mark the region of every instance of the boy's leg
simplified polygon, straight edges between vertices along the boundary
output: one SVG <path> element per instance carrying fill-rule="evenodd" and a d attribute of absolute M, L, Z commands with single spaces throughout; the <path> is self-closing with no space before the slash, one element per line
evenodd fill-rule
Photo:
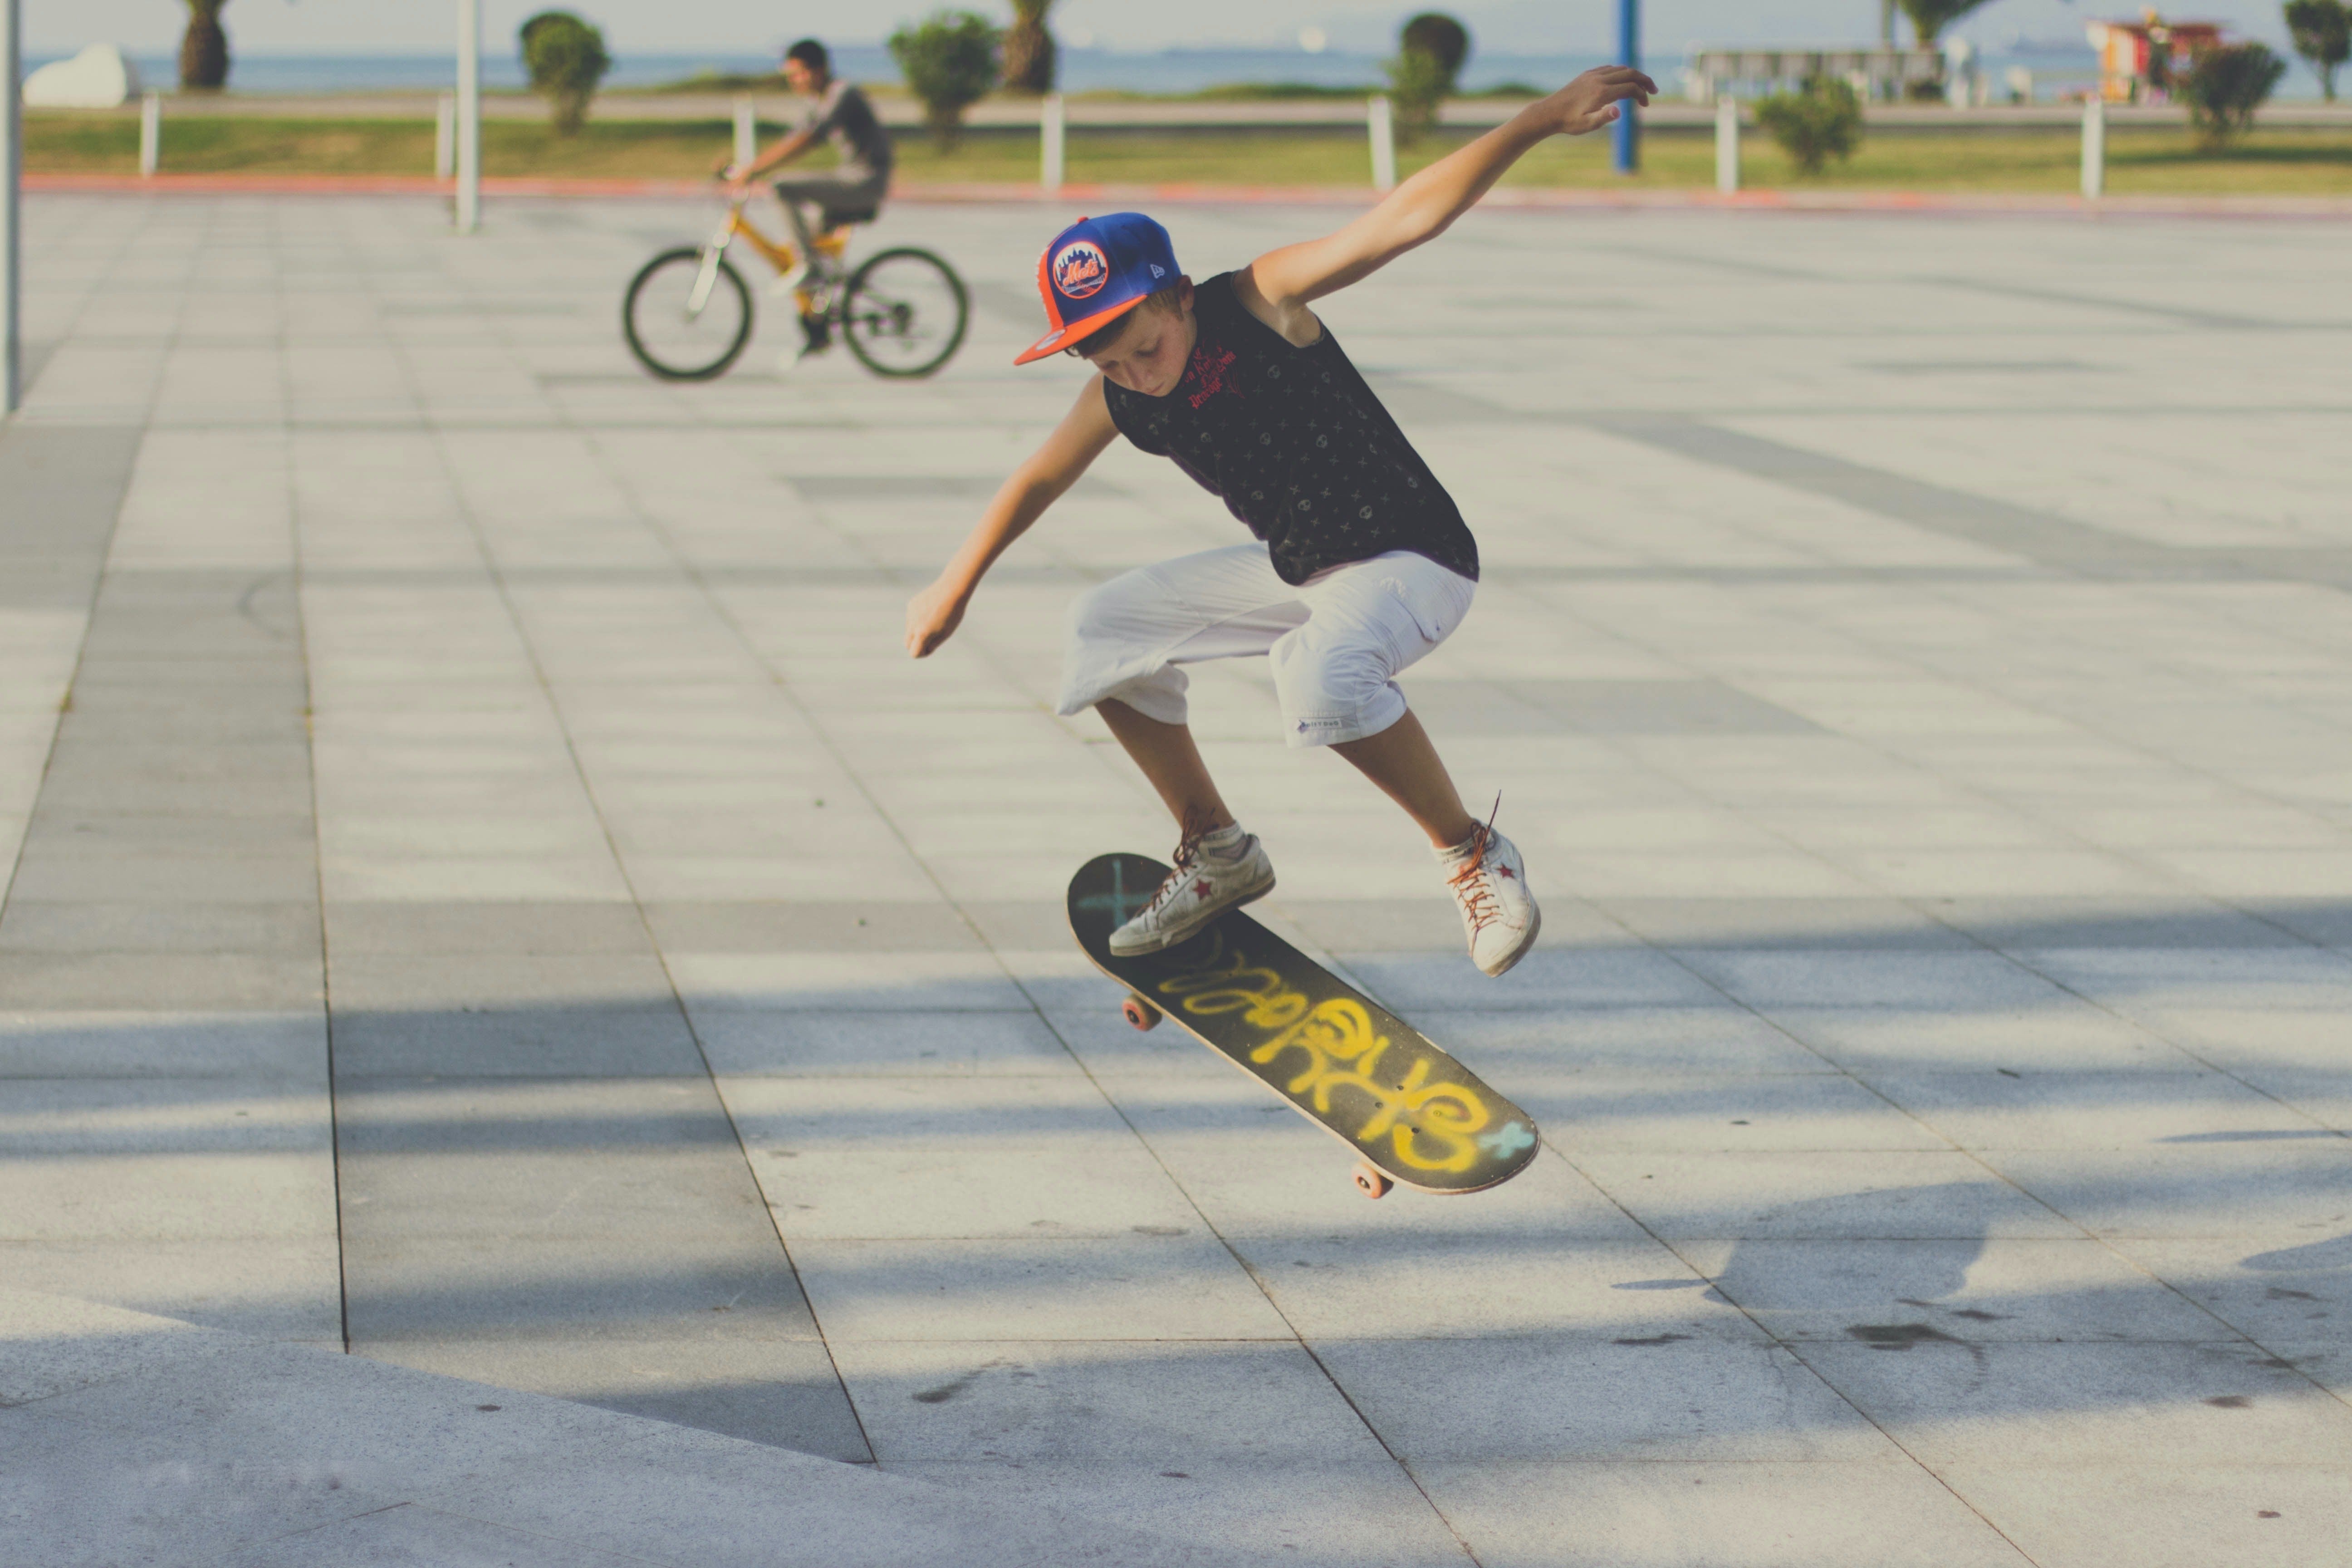
<path fill-rule="evenodd" d="M 1437 848 L 1460 845 L 1475 827 L 1429 736 L 1411 710 L 1379 734 L 1331 746 L 1408 813 Z M 1198 824 L 1209 831 L 1232 826 L 1235 819 L 1222 798 L 1187 725 L 1162 723 L 1113 698 L 1096 704 L 1099 714 L 1180 824 Z"/>
<path fill-rule="evenodd" d="M 1186 723 L 1166 723 L 1146 716 L 1118 699 L 1104 699 L 1095 709 L 1151 784 L 1180 826 L 1199 825 L 1202 831 L 1211 832 L 1233 826 L 1234 821 L 1212 779 Z"/>
<path fill-rule="evenodd" d="M 1433 747 L 1391 678 L 1438 647 L 1459 625 L 1470 605 L 1475 585 L 1425 558 L 1400 553 L 1351 564 L 1314 579 L 1305 589 L 1312 612 L 1307 622 L 1272 648 L 1277 690 L 1294 745 L 1328 745 L 1402 806 L 1428 836 L 1461 914 L 1471 958 L 1486 973 L 1499 976 L 1531 949 L 1540 925 L 1540 913 L 1527 888 L 1523 860 L 1508 838 L 1469 816 Z"/>
<path fill-rule="evenodd" d="M 1332 743 L 1330 749 L 1343 757 L 1406 811 L 1438 849 L 1462 844 L 1478 826 L 1464 805 L 1448 773 L 1418 718 L 1409 710 L 1390 727 L 1364 739 Z"/>
<path fill-rule="evenodd" d="M 1156 951 L 1189 938 L 1218 912 L 1262 896 L 1274 886 L 1274 871 L 1258 839 L 1242 830 L 1221 797 L 1188 728 L 1184 664 L 1216 658 L 1259 655 L 1307 618 L 1307 608 L 1270 568 L 1263 546 L 1245 545 L 1202 552 L 1129 573 L 1081 596 L 1072 606 L 1058 711 L 1066 715 L 1094 707 L 1181 825 L 1175 868 L 1146 907 L 1110 934 L 1111 951 L 1123 956 Z"/>

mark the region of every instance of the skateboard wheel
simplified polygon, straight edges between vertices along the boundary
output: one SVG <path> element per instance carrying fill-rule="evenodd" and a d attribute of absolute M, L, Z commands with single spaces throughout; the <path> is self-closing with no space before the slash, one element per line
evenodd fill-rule
<path fill-rule="evenodd" d="M 1138 994 L 1130 993 L 1123 1002 L 1121 1011 L 1127 1022 L 1137 1030 L 1145 1031 L 1154 1028 L 1161 1022 L 1163 1015 L 1160 1009 Z"/>
<path fill-rule="evenodd" d="M 1354 1168 L 1353 1176 L 1354 1184 L 1370 1199 L 1378 1199 L 1387 1194 L 1393 1185 L 1391 1179 L 1368 1163 L 1360 1163 Z"/>

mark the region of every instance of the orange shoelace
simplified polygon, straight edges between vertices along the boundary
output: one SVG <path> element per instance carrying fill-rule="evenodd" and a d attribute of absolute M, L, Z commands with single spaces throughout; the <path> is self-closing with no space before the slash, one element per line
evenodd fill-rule
<path fill-rule="evenodd" d="M 1473 850 L 1461 869 L 1446 879 L 1462 906 L 1473 940 L 1488 924 L 1502 918 L 1492 880 L 1483 875 L 1487 849 L 1493 840 L 1493 822 L 1499 813 L 1499 793 L 1487 824 L 1478 826 L 1472 837 Z"/>

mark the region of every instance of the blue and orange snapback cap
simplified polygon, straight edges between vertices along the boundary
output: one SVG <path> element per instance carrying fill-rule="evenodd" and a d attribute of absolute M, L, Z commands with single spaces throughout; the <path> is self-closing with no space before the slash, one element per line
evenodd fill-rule
<path fill-rule="evenodd" d="M 1139 305 L 1154 292 L 1175 281 L 1180 274 L 1169 236 L 1161 225 L 1141 214 L 1129 212 L 1081 219 L 1057 234 L 1040 256 L 1037 282 L 1050 325 L 1048 332 L 1016 357 L 1015 364 L 1024 364 L 1067 348 Z"/>

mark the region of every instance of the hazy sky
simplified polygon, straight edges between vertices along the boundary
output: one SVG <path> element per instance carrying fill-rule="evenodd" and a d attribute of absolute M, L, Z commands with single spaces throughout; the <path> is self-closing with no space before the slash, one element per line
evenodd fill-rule
<path fill-rule="evenodd" d="M 545 4 L 562 4 L 601 25 L 616 53 L 760 52 L 804 34 L 858 43 L 877 40 L 900 21 L 930 12 L 939 0 L 483 0 L 485 47 L 509 50 L 519 21 Z M 1057 34 L 1120 48 L 1225 44 L 1292 45 L 1302 27 L 1321 27 L 1335 48 L 1385 49 L 1402 17 L 1430 3 L 1424 0 L 1060 0 L 1052 16 Z M 234 47 L 260 53 L 436 52 L 446 47 L 455 24 L 456 0 L 232 0 L 223 16 Z M 1646 0 L 1646 47 L 1657 58 L 1675 59 L 1690 42 L 1844 41 L 1875 37 L 1877 0 Z M 1584 52 L 1607 48 L 1613 37 L 1614 0 L 1496 0 L 1451 5 L 1436 2 L 1467 20 L 1482 47 L 1496 52 Z M 150 53 L 173 47 L 185 21 L 177 0 L 23 0 L 27 47 L 47 53 L 103 40 Z M 1983 43 L 2012 38 L 2079 37 L 2083 17 L 2137 16 L 2139 0 L 1992 0 L 1958 29 Z M 2211 0 L 2179 14 L 2233 23 L 2251 35 L 2283 40 L 2278 5 L 2272 0 Z M 1004 0 L 960 0 L 986 15 L 1006 14 Z"/>

